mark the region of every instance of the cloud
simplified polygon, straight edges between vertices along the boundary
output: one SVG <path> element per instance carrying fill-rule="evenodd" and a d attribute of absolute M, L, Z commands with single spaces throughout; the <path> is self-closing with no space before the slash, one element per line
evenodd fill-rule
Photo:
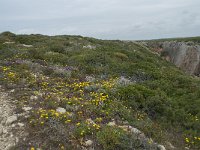
<path fill-rule="evenodd" d="M 70 34 L 88 36 L 105 39 L 127 39 L 131 40 L 140 39 L 145 39 L 182 36 L 195 36 L 200 35 L 200 31 L 198 28 L 200 25 L 200 13 L 199 8 L 200 4 L 200 0 L 167 0 L 169 1 L 158 0 L 114 0 L 61 0 L 0 0 L 0 32 L 8 30 L 18 33 L 37 33 L 53 35 L 58 34 Z"/>

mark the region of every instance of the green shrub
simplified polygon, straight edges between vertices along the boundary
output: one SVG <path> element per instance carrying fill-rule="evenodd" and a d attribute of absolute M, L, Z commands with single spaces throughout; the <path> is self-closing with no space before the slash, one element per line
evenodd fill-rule
<path fill-rule="evenodd" d="M 115 57 L 121 59 L 123 62 L 123 60 L 127 60 L 128 58 L 128 56 L 126 54 L 118 52 L 115 52 L 114 55 Z"/>
<path fill-rule="evenodd" d="M 125 136 L 125 132 L 123 130 L 116 127 L 111 127 L 107 126 L 102 129 L 102 130 L 97 133 L 97 138 L 98 142 L 102 145 L 103 149 L 107 150 L 122 149 L 123 149 L 123 146 L 125 146 L 123 139 L 123 136 Z"/>

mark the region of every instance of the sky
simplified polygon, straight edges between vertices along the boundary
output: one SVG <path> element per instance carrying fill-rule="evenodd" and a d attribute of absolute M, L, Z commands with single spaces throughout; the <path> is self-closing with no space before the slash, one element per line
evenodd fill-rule
<path fill-rule="evenodd" d="M 0 0 L 0 32 L 9 31 L 18 34 L 34 34 L 57 35 L 79 35 L 103 39 L 135 40 L 152 39 L 176 37 L 183 37 L 200 36 L 200 0 Z"/>

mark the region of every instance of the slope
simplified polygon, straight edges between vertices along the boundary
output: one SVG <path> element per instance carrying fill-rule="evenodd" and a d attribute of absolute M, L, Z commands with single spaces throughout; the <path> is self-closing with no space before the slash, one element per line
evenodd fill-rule
<path fill-rule="evenodd" d="M 185 74 L 172 64 L 164 60 L 136 42 L 110 41 L 100 40 L 78 36 L 54 36 L 32 35 L 17 35 L 7 32 L 0 34 L 0 68 L 1 72 L 0 84 L 7 89 L 16 89 L 12 95 L 18 100 L 18 112 L 22 111 L 25 106 L 31 109 L 30 116 L 26 119 L 28 136 L 25 141 L 18 143 L 17 149 L 29 148 L 56 149 L 87 149 L 91 148 L 98 149 L 162 149 L 162 146 L 156 143 L 163 144 L 167 149 L 172 149 L 173 145 L 178 149 L 183 149 L 186 147 L 192 149 L 198 149 L 200 145 L 200 123 L 199 119 L 200 115 L 200 82 L 198 78 L 194 78 Z M 137 137 L 129 132 L 130 128 L 134 130 L 141 131 L 143 136 Z"/>

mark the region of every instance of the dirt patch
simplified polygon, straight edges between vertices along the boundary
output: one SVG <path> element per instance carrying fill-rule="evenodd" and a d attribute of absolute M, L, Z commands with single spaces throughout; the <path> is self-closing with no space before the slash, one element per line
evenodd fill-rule
<path fill-rule="evenodd" d="M 10 95 L 9 97 L 9 92 L 5 92 L 1 86 L 0 87 L 0 150 L 9 150 L 19 142 L 19 140 L 23 140 L 23 138 L 22 138 L 25 133 L 24 132 L 24 123 L 20 122 L 20 114 L 16 114 L 15 112 L 16 102 Z"/>

